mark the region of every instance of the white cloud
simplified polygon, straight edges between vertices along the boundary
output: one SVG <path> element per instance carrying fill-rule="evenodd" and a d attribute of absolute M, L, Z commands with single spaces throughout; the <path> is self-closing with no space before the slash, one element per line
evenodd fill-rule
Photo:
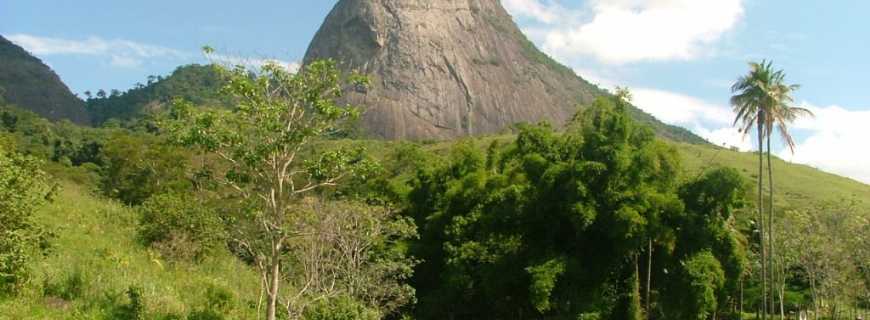
<path fill-rule="evenodd" d="M 723 127 L 715 129 L 709 129 L 702 127 L 695 127 L 692 131 L 708 141 L 718 146 L 730 148 L 734 147 L 741 151 L 745 151 L 758 150 L 753 143 L 753 139 L 743 134 L 737 129 L 733 127 Z"/>
<path fill-rule="evenodd" d="M 543 25 L 530 27 L 526 31 L 543 42 L 543 50 L 561 59 L 578 55 L 592 56 L 603 63 L 620 64 L 643 61 L 670 60 L 689 60 L 710 52 L 712 45 L 737 24 L 744 14 L 743 0 L 722 0 L 710 1 L 688 0 L 591 0 L 584 10 L 573 10 L 565 8 L 555 1 L 543 2 L 539 0 L 502 0 L 507 9 L 515 15 L 533 19 Z"/>
<path fill-rule="evenodd" d="M 83 55 L 102 56 L 106 57 L 111 65 L 122 67 L 140 67 L 147 59 L 162 58 L 178 59 L 190 57 L 187 53 L 177 50 L 160 46 L 146 44 L 120 39 L 109 40 L 98 37 L 92 37 L 82 40 L 74 40 L 58 38 L 42 37 L 25 34 L 13 34 L 7 38 L 36 55 Z"/>
<path fill-rule="evenodd" d="M 510 12 L 516 15 L 526 17 L 545 23 L 553 23 L 566 11 L 557 4 L 551 2 L 543 5 L 539 0 L 502 0 L 503 6 Z"/>
<path fill-rule="evenodd" d="M 782 150 L 779 155 L 783 159 L 799 163 L 807 164 L 830 172 L 846 176 L 870 184 L 870 148 L 867 148 L 867 139 L 870 135 L 870 111 L 853 111 L 838 106 L 818 107 L 807 104 L 803 105 L 815 114 L 815 118 L 803 118 L 797 121 L 792 125 L 792 129 L 801 133 L 807 133 L 808 137 L 797 143 L 794 155 L 787 149 Z"/>
<path fill-rule="evenodd" d="M 866 140 L 870 135 L 870 111 L 856 111 L 837 106 L 818 107 L 805 103 L 804 107 L 809 109 L 817 116 L 801 118 L 791 125 L 791 134 L 798 140 L 794 155 L 786 147 L 777 153 L 779 157 L 788 161 L 809 165 L 825 171 L 848 177 L 870 184 L 870 148 L 866 147 Z M 635 105 L 666 123 L 685 127 L 714 144 L 729 147 L 735 147 L 743 151 L 756 150 L 753 138 L 745 136 L 732 126 L 733 114 L 728 106 L 710 103 L 700 99 L 677 93 L 647 88 L 634 88 L 632 91 Z"/>
<path fill-rule="evenodd" d="M 633 103 L 640 108 L 663 122 L 688 128 L 698 135 L 716 145 L 730 147 L 736 147 L 744 152 L 753 148 L 752 139 L 747 139 L 736 129 L 731 127 L 734 115 L 727 106 L 710 103 L 697 98 L 677 93 L 655 89 L 641 88 L 632 88 Z"/>
<path fill-rule="evenodd" d="M 256 69 L 258 69 L 269 63 L 274 63 L 288 71 L 294 73 L 298 71 L 300 67 L 299 62 L 292 62 L 268 58 L 254 58 L 235 55 L 215 54 L 208 54 L 209 58 L 215 63 L 233 65 L 240 65 Z"/>
<path fill-rule="evenodd" d="M 692 126 L 700 124 L 713 124 L 719 126 L 729 125 L 733 117 L 732 112 L 725 106 L 712 104 L 693 97 L 676 93 L 660 90 L 641 88 L 631 88 L 634 103 L 657 118 L 667 123 L 676 124 L 687 126 Z"/>

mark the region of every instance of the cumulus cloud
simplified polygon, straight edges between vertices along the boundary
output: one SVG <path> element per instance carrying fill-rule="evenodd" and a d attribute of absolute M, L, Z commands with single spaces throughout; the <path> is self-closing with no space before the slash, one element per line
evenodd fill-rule
<path fill-rule="evenodd" d="M 696 134 L 716 145 L 728 147 L 735 147 L 743 151 L 753 150 L 752 140 L 745 137 L 736 129 L 731 127 L 734 116 L 729 107 L 725 105 L 710 103 L 697 98 L 682 94 L 662 90 L 643 88 L 632 88 L 633 103 L 646 112 L 651 114 L 663 122 L 688 128 Z"/>
<path fill-rule="evenodd" d="M 867 148 L 867 137 L 870 137 L 870 110 L 859 111 L 851 110 L 838 106 L 819 107 L 804 103 L 804 106 L 814 112 L 815 118 L 803 118 L 795 122 L 792 127 L 797 133 L 804 134 L 808 137 L 798 141 L 794 155 L 787 149 L 783 149 L 778 155 L 782 158 L 794 162 L 806 164 L 831 172 L 849 177 L 870 184 L 870 148 Z"/>
<path fill-rule="evenodd" d="M 81 40 L 43 37 L 25 34 L 13 34 L 7 38 L 35 55 L 81 55 L 102 56 L 108 58 L 107 62 L 114 66 L 123 67 L 137 67 L 142 65 L 146 60 L 158 58 L 180 59 L 190 57 L 185 52 L 165 47 L 118 39 L 109 40 L 98 37 L 91 37 Z"/>
<path fill-rule="evenodd" d="M 622 64 L 642 61 L 689 60 L 710 52 L 710 47 L 726 33 L 735 27 L 744 14 L 743 0 L 698 1 L 694 0 L 592 0 L 582 9 L 567 9 L 556 1 L 528 0 L 502 0 L 507 9 L 514 15 L 535 20 L 540 25 L 529 27 L 526 31 L 541 41 L 545 51 L 559 58 L 583 55 L 591 56 L 604 63 L 613 64 Z"/>
<path fill-rule="evenodd" d="M 817 116 L 810 118 L 801 118 L 791 125 L 791 132 L 798 142 L 793 155 L 785 146 L 776 153 L 779 157 L 788 161 L 809 165 L 825 171 L 848 177 L 870 184 L 870 148 L 866 148 L 866 140 L 870 135 L 870 111 L 857 111 L 837 106 L 819 107 L 806 103 L 802 106 L 809 109 Z M 697 98 L 677 93 L 660 90 L 643 88 L 632 88 L 634 104 L 666 123 L 685 127 L 714 144 L 729 147 L 735 147 L 743 151 L 756 150 L 754 138 L 745 136 L 732 126 L 733 114 L 727 105 L 711 103 Z"/>

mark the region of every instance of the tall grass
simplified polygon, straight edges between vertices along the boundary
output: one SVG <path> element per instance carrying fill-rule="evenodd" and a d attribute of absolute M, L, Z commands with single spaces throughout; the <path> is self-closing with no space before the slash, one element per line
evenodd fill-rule
<path fill-rule="evenodd" d="M 62 190 L 53 203 L 39 212 L 37 219 L 55 234 L 52 248 L 48 256 L 35 267 L 35 276 L 25 292 L 18 297 L 0 301 L 0 319 L 111 319 L 137 317 L 144 319 L 184 319 L 188 314 L 216 309 L 228 319 L 242 319 L 255 318 L 258 293 L 258 278 L 255 272 L 228 253 L 222 252 L 199 263 L 170 262 L 164 260 L 155 252 L 141 245 L 136 239 L 136 212 L 131 208 L 90 194 L 87 187 L 71 183 L 62 183 Z"/>

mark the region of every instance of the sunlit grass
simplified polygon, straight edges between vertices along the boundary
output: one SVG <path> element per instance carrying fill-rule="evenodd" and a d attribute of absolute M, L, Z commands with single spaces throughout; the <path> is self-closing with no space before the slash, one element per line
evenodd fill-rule
<path fill-rule="evenodd" d="M 225 251 L 200 263 L 174 263 L 164 260 L 156 253 L 142 246 L 135 238 L 135 211 L 118 203 L 93 196 L 83 187 L 66 182 L 54 203 L 39 212 L 37 219 L 56 235 L 50 254 L 35 267 L 35 276 L 27 291 L 18 298 L 0 302 L 0 318 L 19 319 L 98 319 L 111 318 L 113 312 L 129 303 L 125 292 L 131 287 L 140 287 L 143 293 L 148 318 L 157 318 L 172 315 L 183 317 L 192 311 L 210 307 L 206 291 L 223 290 L 231 293 L 233 300 L 227 310 L 228 318 L 249 318 L 255 311 L 258 283 L 255 272 Z M 70 279 L 76 277 L 82 280 L 81 289 L 76 292 L 67 288 Z M 73 292 L 66 298 L 53 296 L 64 290 Z"/>

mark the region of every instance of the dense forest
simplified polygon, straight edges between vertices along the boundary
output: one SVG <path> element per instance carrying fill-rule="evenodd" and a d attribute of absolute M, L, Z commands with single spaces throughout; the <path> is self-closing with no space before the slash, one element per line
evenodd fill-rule
<path fill-rule="evenodd" d="M 653 129 L 633 120 L 628 90 L 598 98 L 561 129 L 545 123 L 516 125 L 510 134 L 440 142 L 413 143 L 349 139 L 363 107 L 341 104 L 343 92 L 368 85 L 367 77 L 341 73 L 333 61 L 316 61 L 294 74 L 271 63 L 256 71 L 242 67 L 194 66 L 179 68 L 171 80 L 156 77 L 125 93 L 98 93 L 86 102 L 100 127 L 82 127 L 66 121 L 53 122 L 5 103 L 0 110 L 0 317 L 96 319 L 713 319 L 795 318 L 808 312 L 813 319 L 853 319 L 870 311 L 870 204 L 866 203 L 869 186 L 769 158 L 780 190 L 766 186 L 755 166 L 761 153 L 741 153 L 712 146 L 681 144 L 656 136 Z"/>

